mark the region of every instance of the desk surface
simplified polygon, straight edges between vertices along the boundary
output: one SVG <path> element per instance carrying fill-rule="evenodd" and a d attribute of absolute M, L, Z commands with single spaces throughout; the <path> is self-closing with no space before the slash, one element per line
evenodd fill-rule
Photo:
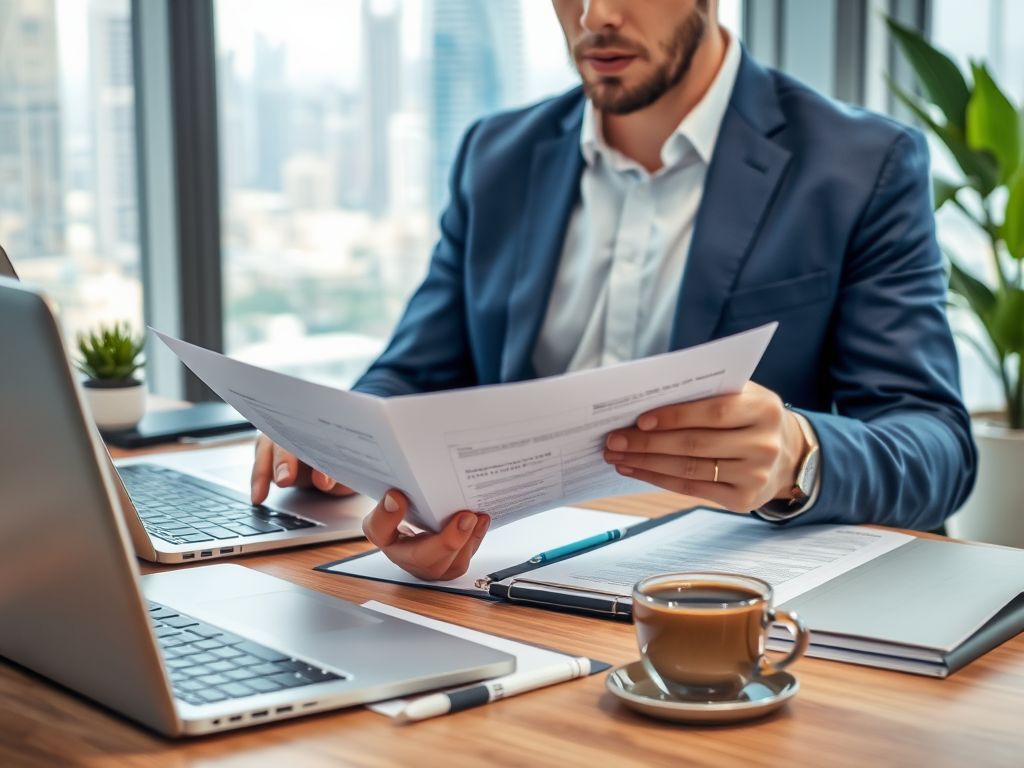
<path fill-rule="evenodd" d="M 812 659 L 804 659 L 794 667 L 803 689 L 783 710 L 762 720 L 733 726 L 687 727 L 645 719 L 624 708 L 604 689 L 604 674 L 540 690 L 460 714 L 403 726 L 360 707 L 209 737 L 172 743 L 6 662 L 0 662 L 0 766 L 204 766 L 289 766 L 516 766 L 795 765 L 1008 765 L 1024 766 L 1024 638 L 1022 634 L 944 681 Z M 632 626 L 418 589 L 314 572 L 313 566 L 369 549 L 367 542 L 361 541 L 239 558 L 235 562 L 357 603 L 372 599 L 460 624 L 620 665 L 638 657 Z M 684 498 L 666 493 L 610 500 L 594 507 L 654 517 L 689 505 Z M 142 572 L 158 570 L 143 563 Z"/>

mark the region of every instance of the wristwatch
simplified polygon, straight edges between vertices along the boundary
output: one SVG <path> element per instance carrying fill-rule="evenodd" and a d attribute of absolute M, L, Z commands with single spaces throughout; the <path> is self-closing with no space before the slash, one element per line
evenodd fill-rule
<path fill-rule="evenodd" d="M 807 502 L 813 492 L 817 479 L 820 454 L 818 442 L 814 433 L 807 420 L 799 414 L 794 413 L 802 431 L 808 448 L 799 466 L 788 504 L 792 507 L 799 506 Z"/>

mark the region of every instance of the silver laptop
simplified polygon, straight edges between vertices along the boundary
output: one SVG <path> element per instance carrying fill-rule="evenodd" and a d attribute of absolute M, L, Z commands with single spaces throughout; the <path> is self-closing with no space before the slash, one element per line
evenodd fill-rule
<path fill-rule="evenodd" d="M 152 562 L 171 563 L 236 556 L 240 554 L 362 537 L 362 518 L 374 507 L 374 501 L 359 495 L 341 499 L 310 491 L 272 487 L 267 503 L 255 506 L 249 503 L 249 480 L 253 461 L 252 446 L 235 446 L 228 448 L 189 452 L 179 456 L 152 456 L 117 461 L 118 492 L 137 555 Z M 0 247 L 0 276 L 18 277 L 7 256 Z"/>
<path fill-rule="evenodd" d="M 124 518 L 119 514 L 114 476 L 97 433 L 83 411 L 81 396 L 49 303 L 37 290 L 0 277 L 0 514 L 0 654 L 157 731 L 172 736 L 214 732 L 506 674 L 515 669 L 514 656 L 377 613 L 237 565 L 223 564 L 139 576 Z"/>

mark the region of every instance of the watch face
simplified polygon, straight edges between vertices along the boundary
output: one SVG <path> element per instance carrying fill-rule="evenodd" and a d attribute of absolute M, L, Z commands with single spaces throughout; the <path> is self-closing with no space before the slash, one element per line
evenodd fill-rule
<path fill-rule="evenodd" d="M 806 497 L 812 493 L 817 472 L 820 456 L 818 448 L 814 446 L 806 458 L 800 471 L 797 484 L 800 490 Z"/>

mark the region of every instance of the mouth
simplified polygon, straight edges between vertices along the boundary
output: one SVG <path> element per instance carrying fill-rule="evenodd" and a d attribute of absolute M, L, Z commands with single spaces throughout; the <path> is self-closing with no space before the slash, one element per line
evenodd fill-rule
<path fill-rule="evenodd" d="M 638 57 L 634 54 L 622 51 L 610 50 L 589 51 L 583 58 L 596 72 L 603 75 L 616 74 L 622 72 Z"/>

